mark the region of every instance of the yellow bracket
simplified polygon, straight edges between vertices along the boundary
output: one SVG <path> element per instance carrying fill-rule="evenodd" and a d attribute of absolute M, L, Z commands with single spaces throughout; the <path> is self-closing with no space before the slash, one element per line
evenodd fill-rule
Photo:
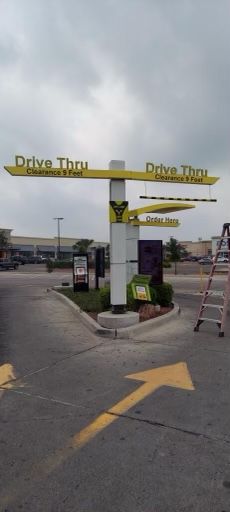
<path fill-rule="evenodd" d="M 154 204 L 138 208 L 133 210 L 129 210 L 128 213 L 128 217 L 136 217 L 143 214 L 150 213 L 155 213 L 163 214 L 195 208 L 195 205 L 188 204 L 182 203 L 161 203 L 157 204 Z"/>

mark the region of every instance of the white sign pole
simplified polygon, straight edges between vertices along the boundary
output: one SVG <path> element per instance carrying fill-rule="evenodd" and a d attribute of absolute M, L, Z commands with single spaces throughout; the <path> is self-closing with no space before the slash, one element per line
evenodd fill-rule
<path fill-rule="evenodd" d="M 127 301 L 126 292 L 126 223 L 110 223 L 110 271 L 111 299 L 112 311 L 114 314 L 125 313 Z M 110 182 L 110 201 L 125 201 L 125 180 L 112 180 Z M 125 170 L 125 161 L 113 160 L 109 164 L 109 170 Z"/>

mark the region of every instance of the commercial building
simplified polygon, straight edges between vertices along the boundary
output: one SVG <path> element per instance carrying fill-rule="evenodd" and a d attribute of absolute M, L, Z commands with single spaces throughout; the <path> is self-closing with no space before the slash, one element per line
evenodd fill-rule
<path fill-rule="evenodd" d="M 58 253 L 58 237 L 47 238 L 43 237 L 36 237 L 16 236 L 12 235 L 12 229 L 0 228 L 0 232 L 4 232 L 8 242 L 8 247 L 7 249 L 0 246 L 0 258 L 11 255 L 36 256 L 42 255 L 47 257 L 56 258 Z M 219 237 L 214 236 L 209 240 L 187 241 L 180 241 L 180 244 L 185 248 L 189 255 L 198 256 L 207 256 L 214 255 Z M 72 246 L 81 240 L 76 238 L 60 237 L 60 254 L 62 259 L 71 259 L 74 251 Z M 109 245 L 108 242 L 93 241 L 89 248 L 89 253 L 93 254 L 95 247 L 103 247 L 105 248 Z M 222 243 L 227 245 L 227 240 Z"/>
<path fill-rule="evenodd" d="M 212 240 L 200 240 L 196 241 L 180 241 L 180 243 L 188 253 L 189 255 L 196 256 L 210 256 L 215 253 L 213 253 Z"/>
<path fill-rule="evenodd" d="M 15 236 L 11 234 L 12 230 L 0 228 L 0 232 L 3 231 L 7 237 L 8 243 L 7 249 L 4 248 L 0 249 L 0 257 L 5 257 L 10 255 L 37 256 L 43 255 L 47 257 L 56 258 L 58 253 L 58 237 L 49 238 L 41 237 L 37 237 Z M 60 255 L 62 259 L 71 259 L 74 251 L 73 246 L 81 239 L 74 238 L 60 237 Z M 93 254 L 95 248 L 100 247 L 106 248 L 108 246 L 108 242 L 101 242 L 93 241 L 89 248 L 89 253 Z"/>

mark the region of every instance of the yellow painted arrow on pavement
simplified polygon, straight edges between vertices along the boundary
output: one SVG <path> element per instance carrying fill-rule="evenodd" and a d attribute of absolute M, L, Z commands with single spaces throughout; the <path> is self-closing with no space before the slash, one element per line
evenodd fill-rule
<path fill-rule="evenodd" d="M 4 388 L 8 388 L 12 387 L 12 384 L 8 381 L 11 381 L 15 379 L 15 376 L 13 367 L 10 363 L 6 363 L 0 366 L 0 386 L 4 386 Z"/>
<path fill-rule="evenodd" d="M 106 412 L 97 417 L 94 421 L 82 430 L 71 439 L 71 448 L 79 448 L 86 444 L 88 441 L 94 437 L 102 430 L 117 419 L 123 414 L 157 389 L 163 386 L 167 386 L 191 390 L 195 389 L 192 382 L 186 363 L 182 362 L 176 364 L 153 369 L 125 376 L 127 378 L 144 382 L 140 387 L 112 407 Z"/>
<path fill-rule="evenodd" d="M 26 485 L 24 474 L 19 480 L 16 485 L 12 484 L 5 491 L 3 495 L 0 494 L 0 504 L 2 508 L 7 506 L 24 495 L 26 490 L 28 493 L 31 481 L 36 482 L 48 476 L 51 472 L 59 467 L 68 457 L 73 455 L 73 449 L 77 450 L 81 448 L 101 431 L 142 400 L 160 387 L 167 386 L 189 390 L 195 390 L 186 363 L 182 362 L 168 366 L 165 366 L 129 375 L 126 378 L 144 382 L 138 389 L 130 394 L 112 407 L 106 412 L 98 416 L 94 421 L 71 438 L 66 445 L 47 458 L 30 469 L 30 476 Z"/>

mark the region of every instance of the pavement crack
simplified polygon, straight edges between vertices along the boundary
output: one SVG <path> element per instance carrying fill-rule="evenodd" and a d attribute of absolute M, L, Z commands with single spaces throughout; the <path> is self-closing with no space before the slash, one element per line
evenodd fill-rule
<path fill-rule="evenodd" d="M 16 389 L 10 388 L 5 388 L 4 386 L 0 386 L 0 390 L 2 390 L 14 393 L 20 395 L 32 398 L 34 399 L 35 398 L 53 403 L 55 404 L 62 405 L 74 408 L 85 409 L 83 410 L 89 409 L 85 406 L 80 404 L 76 404 L 49 397 L 46 397 L 41 395 L 30 393 Z"/>
<path fill-rule="evenodd" d="M 193 431 L 186 429 L 159 422 L 146 419 L 138 418 L 129 415 L 123 414 L 117 414 L 107 410 L 106 413 L 117 417 L 117 418 L 121 418 L 130 419 L 130 420 L 148 424 L 152 426 L 173 430 L 187 434 L 199 438 L 203 438 L 212 441 L 230 444 L 230 440 L 216 437 L 210 436 L 207 434 L 200 432 Z"/>
<path fill-rule="evenodd" d="M 79 356 L 88 352 L 105 344 L 105 341 L 102 341 L 102 342 L 86 349 L 73 353 L 58 360 L 44 367 L 32 371 L 25 374 L 9 380 L 9 381 L 4 382 L 4 386 L 12 382 L 16 384 L 17 382 L 27 378 L 38 373 L 52 368 L 65 361 L 74 357 Z"/>

